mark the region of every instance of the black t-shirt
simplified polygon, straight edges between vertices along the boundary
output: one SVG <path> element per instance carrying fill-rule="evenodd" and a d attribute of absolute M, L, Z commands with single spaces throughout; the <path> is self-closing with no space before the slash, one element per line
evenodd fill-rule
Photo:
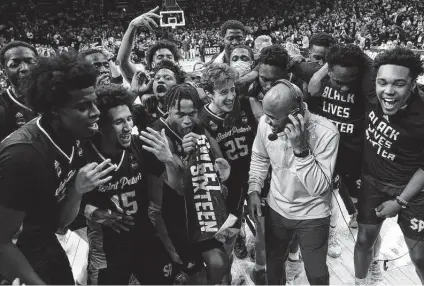
<path fill-rule="evenodd" d="M 139 233 L 143 232 L 146 235 L 153 235 L 154 231 L 153 226 L 148 217 L 148 210 L 149 200 L 146 177 L 147 173 L 156 176 L 160 176 L 162 169 L 155 168 L 155 164 L 148 165 L 146 153 L 142 147 L 142 142 L 137 136 L 133 136 L 130 148 L 124 150 L 117 155 L 112 157 L 102 154 L 96 146 L 99 146 L 100 138 L 96 137 L 91 141 L 87 141 L 85 151 L 88 162 L 95 162 L 100 163 L 109 157 L 112 161 L 110 164 L 115 164 L 117 169 L 111 172 L 112 179 L 84 196 L 84 202 L 97 207 L 102 210 L 110 209 L 114 212 L 136 217 L 136 225 L 130 230 Z M 103 234 L 110 233 L 108 228 Z M 110 232 L 115 236 L 120 236 L 113 232 Z"/>
<path fill-rule="evenodd" d="M 58 226 L 58 220 L 60 213 L 60 203 L 66 196 L 67 187 L 72 183 L 79 169 L 85 165 L 84 154 L 79 141 L 69 142 L 62 142 L 50 127 L 45 123 L 41 117 L 24 126 L 6 138 L 0 145 L 0 204 L 4 207 L 25 212 L 25 217 L 23 223 L 23 229 L 16 243 L 32 265 L 38 259 L 44 259 L 40 256 L 49 257 L 53 252 L 43 253 L 43 247 L 48 247 L 57 242 L 55 234 Z M 38 249 L 37 256 L 33 253 Z"/>
<path fill-rule="evenodd" d="M 406 107 L 392 116 L 385 116 L 377 99 L 370 100 L 367 108 L 365 132 L 366 136 L 364 154 L 364 174 L 372 176 L 375 179 L 386 184 L 398 185 L 405 185 L 409 182 L 413 175 L 419 168 L 424 169 L 424 148 L 424 103 L 417 90 L 411 97 Z"/>
<path fill-rule="evenodd" d="M 0 95 L 0 142 L 7 136 L 14 131 L 28 122 L 32 119 L 36 117 L 36 113 L 19 101 L 16 97 L 13 91 L 9 87 L 9 89 L 3 91 Z"/>

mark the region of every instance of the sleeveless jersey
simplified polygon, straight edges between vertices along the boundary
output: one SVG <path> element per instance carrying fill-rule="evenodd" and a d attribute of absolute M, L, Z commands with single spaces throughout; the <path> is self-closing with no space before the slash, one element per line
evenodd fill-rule
<path fill-rule="evenodd" d="M 250 168 L 251 152 L 254 139 L 256 135 L 257 124 L 255 118 L 251 109 L 248 97 L 241 97 L 235 104 L 231 115 L 232 119 L 225 119 L 214 114 L 210 110 L 206 104 L 200 112 L 200 120 L 204 127 L 217 142 L 223 154 L 224 158 L 228 161 L 231 166 L 231 173 L 229 178 L 226 183 L 228 187 L 229 191 L 227 199 L 227 206 L 230 212 L 234 213 L 236 209 L 240 208 L 247 190 L 248 173 Z"/>
<path fill-rule="evenodd" d="M 36 117 L 36 113 L 22 103 L 18 101 L 12 89 L 8 88 L 0 94 L 0 109 L 3 109 L 4 117 L 0 117 L 1 122 L 0 123 L 0 142 L 8 135 L 31 120 Z"/>
<path fill-rule="evenodd" d="M 153 233 L 153 227 L 148 217 L 148 208 L 149 200 L 146 179 L 146 163 L 142 154 L 138 148 L 142 144 L 139 138 L 133 135 L 130 148 L 123 150 L 120 154 L 116 156 L 111 164 L 115 164 L 116 169 L 110 173 L 112 179 L 106 183 L 101 185 L 93 191 L 86 194 L 85 201 L 97 207 L 102 210 L 111 210 L 111 211 L 136 218 L 136 224 L 134 230 L 142 231 L 146 233 Z M 86 156 L 89 162 L 95 162 L 100 163 L 109 157 L 101 153 L 94 142 L 99 142 L 95 139 L 86 143 Z"/>
<path fill-rule="evenodd" d="M 73 181 L 79 169 L 85 165 L 84 153 L 80 142 L 76 141 L 73 145 L 71 154 L 67 154 L 54 142 L 49 134 L 42 126 L 43 118 L 39 116 L 5 138 L 0 147 L 0 152 L 9 147 L 19 144 L 26 144 L 33 147 L 41 156 L 45 168 L 42 177 L 38 177 L 30 197 L 22 198 L 31 201 L 30 207 L 26 210 L 26 215 L 24 219 L 22 232 L 19 237 L 17 244 L 25 249 L 32 250 L 35 242 L 44 245 L 56 239 L 55 233 L 58 227 L 58 219 L 60 215 L 60 208 L 59 204 L 65 198 L 67 189 Z M 25 174 L 17 174 L 17 179 L 25 179 Z"/>

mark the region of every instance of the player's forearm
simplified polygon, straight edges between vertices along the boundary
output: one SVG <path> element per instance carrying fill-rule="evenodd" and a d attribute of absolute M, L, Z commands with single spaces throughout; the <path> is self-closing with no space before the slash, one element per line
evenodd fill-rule
<path fill-rule="evenodd" d="M 117 57 L 117 62 L 120 66 L 123 77 L 129 82 L 131 82 L 135 71 L 135 69 L 130 61 L 131 51 L 133 47 L 133 44 L 136 33 L 136 28 L 131 22 L 122 39 L 122 42 L 119 49 Z"/>
<path fill-rule="evenodd" d="M 308 87 L 308 91 L 311 96 L 317 96 L 321 88 L 321 82 L 324 77 L 328 74 L 328 64 L 325 64 L 324 66 L 313 75 L 309 83 Z"/>
<path fill-rule="evenodd" d="M 254 70 L 252 70 L 252 71 L 237 80 L 236 83 L 237 87 L 242 90 L 245 88 L 248 88 L 258 77 L 258 71 Z"/>
<path fill-rule="evenodd" d="M 11 242 L 1 245 L 0 246 L 0 274 L 4 275 L 8 280 L 12 281 L 16 278 L 20 278 L 20 281 L 28 285 L 47 285 L 36 273 L 25 257 L 17 247 Z"/>
<path fill-rule="evenodd" d="M 59 228 L 64 228 L 72 222 L 74 221 L 80 209 L 80 207 L 82 199 L 82 195 L 73 189 L 70 189 L 61 206 L 61 210 L 58 225 Z"/>
<path fill-rule="evenodd" d="M 420 169 L 418 169 L 409 182 L 401 194 L 400 197 L 401 198 L 407 202 L 409 202 L 413 201 L 414 197 L 424 190 L 424 170 Z"/>

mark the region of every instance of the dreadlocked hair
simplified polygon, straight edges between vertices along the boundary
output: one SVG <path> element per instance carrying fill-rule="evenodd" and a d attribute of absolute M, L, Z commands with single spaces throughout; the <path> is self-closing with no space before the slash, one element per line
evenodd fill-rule
<path fill-rule="evenodd" d="M 38 62 L 30 71 L 29 75 L 23 79 L 20 91 L 25 97 L 27 104 L 36 112 L 48 116 L 56 108 L 64 107 L 72 98 L 71 91 L 79 90 L 95 86 L 97 74 L 93 66 L 86 62 L 76 60 L 76 58 L 67 54 L 63 54 L 53 57 L 41 57 Z"/>
<path fill-rule="evenodd" d="M 176 83 L 179 84 L 183 83 L 185 79 L 186 75 L 186 74 L 180 67 L 180 66 L 168 60 L 164 60 L 154 67 L 153 72 L 155 75 L 159 70 L 163 69 L 167 69 L 171 70 L 174 74 L 176 79 Z"/>
<path fill-rule="evenodd" d="M 309 45 L 310 49 L 313 46 L 319 46 L 328 48 L 336 43 L 336 42 L 333 36 L 324 32 L 321 32 L 314 34 L 311 38 Z"/>
<path fill-rule="evenodd" d="M 159 40 L 161 41 L 157 41 L 153 46 L 152 45 L 146 53 L 146 58 L 147 66 L 150 70 L 152 67 L 153 59 L 154 55 L 158 50 L 163 49 L 167 49 L 171 52 L 174 57 L 175 62 L 179 61 L 181 57 L 179 53 L 178 47 L 172 42 L 165 40 Z"/>
<path fill-rule="evenodd" d="M 343 67 L 358 67 L 359 70 L 363 70 L 365 66 L 365 55 L 359 47 L 353 44 L 349 44 L 343 45 L 336 44 L 336 45 L 331 46 L 327 55 L 326 59 L 330 68 L 334 67 L 335 65 L 339 65 Z"/>
<path fill-rule="evenodd" d="M 214 63 L 207 67 L 204 71 L 202 75 L 202 79 L 201 84 L 203 88 L 207 91 L 211 93 L 218 88 L 226 84 L 230 80 L 234 81 L 238 79 L 239 75 L 238 71 L 234 68 L 226 64 L 220 63 Z"/>
<path fill-rule="evenodd" d="M 9 50 L 16 47 L 23 47 L 27 48 L 31 50 L 35 53 L 36 57 L 38 57 L 38 53 L 35 47 L 26 42 L 20 41 L 13 41 L 3 46 L 0 50 L 0 66 L 5 67 L 5 53 Z"/>
<path fill-rule="evenodd" d="M 167 112 L 169 112 L 171 108 L 176 107 L 179 111 L 181 107 L 181 100 L 185 99 L 192 101 L 194 106 L 197 111 L 202 107 L 202 102 L 195 87 L 188 83 L 184 83 L 182 84 L 178 84 L 170 88 L 167 92 L 165 96 L 166 100 L 165 104 L 166 106 Z"/>
<path fill-rule="evenodd" d="M 231 29 L 238 30 L 242 30 L 243 33 L 247 32 L 245 27 L 240 21 L 234 20 L 227 20 L 221 27 L 220 33 L 221 37 L 225 37 L 227 30 Z"/>
<path fill-rule="evenodd" d="M 377 56 L 374 61 L 374 65 L 377 71 L 382 65 L 396 65 L 405 67 L 410 70 L 410 74 L 413 80 L 416 80 L 418 76 L 424 72 L 423 64 L 420 59 L 420 55 L 413 52 L 409 49 L 405 48 L 397 47 L 396 48 L 384 51 Z"/>
<path fill-rule="evenodd" d="M 125 88 L 120 85 L 114 84 L 110 84 L 108 85 L 101 85 L 96 88 L 96 92 L 97 100 L 96 105 L 100 112 L 99 122 L 99 126 L 103 128 L 108 121 L 108 111 L 112 108 L 123 105 L 128 107 L 131 111 L 133 101 L 129 92 Z"/>

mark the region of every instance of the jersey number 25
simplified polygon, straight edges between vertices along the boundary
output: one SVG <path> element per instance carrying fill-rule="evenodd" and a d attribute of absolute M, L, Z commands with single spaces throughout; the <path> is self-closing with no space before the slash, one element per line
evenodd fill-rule
<path fill-rule="evenodd" d="M 244 157 L 244 156 L 248 155 L 248 146 L 243 143 L 247 140 L 245 136 L 242 137 L 234 138 L 234 140 L 229 141 L 225 142 L 224 146 L 226 147 L 226 157 L 230 160 L 236 160 L 240 157 Z"/>

